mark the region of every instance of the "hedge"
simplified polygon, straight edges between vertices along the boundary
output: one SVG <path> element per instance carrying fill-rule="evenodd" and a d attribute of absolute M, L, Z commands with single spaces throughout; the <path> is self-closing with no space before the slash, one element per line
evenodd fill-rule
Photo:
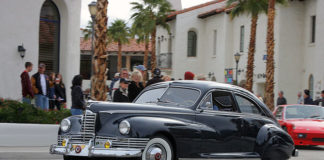
<path fill-rule="evenodd" d="M 70 110 L 66 109 L 62 109 L 59 111 L 44 111 L 33 106 L 34 105 L 27 104 L 12 100 L 5 100 L 0 98 L 0 123 L 26 123 L 47 124 L 56 124 L 60 123 L 61 120 L 69 116 L 71 116 Z"/>

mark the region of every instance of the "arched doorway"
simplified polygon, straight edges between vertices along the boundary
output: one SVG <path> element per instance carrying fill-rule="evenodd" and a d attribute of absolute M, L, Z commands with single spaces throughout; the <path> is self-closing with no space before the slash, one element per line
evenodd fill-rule
<path fill-rule="evenodd" d="M 313 97 L 314 96 L 313 92 L 314 94 L 314 78 L 312 74 L 309 76 L 309 78 L 308 87 L 310 92 L 310 96 Z"/>
<path fill-rule="evenodd" d="M 42 63 L 41 62 L 46 64 L 46 71 L 47 73 L 54 72 L 58 73 L 59 71 L 59 55 L 60 23 L 60 15 L 57 6 L 50 0 L 46 0 L 43 5 L 41 9 L 40 17 L 39 34 L 39 63 Z"/>

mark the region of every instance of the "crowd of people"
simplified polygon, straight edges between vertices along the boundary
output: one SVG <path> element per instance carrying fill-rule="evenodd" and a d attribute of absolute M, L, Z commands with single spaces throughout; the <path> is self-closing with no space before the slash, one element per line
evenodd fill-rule
<path fill-rule="evenodd" d="M 40 63 L 38 67 L 38 72 L 30 77 L 28 73 L 32 71 L 33 65 L 31 62 L 25 62 L 25 70 L 20 74 L 21 79 L 22 89 L 22 101 L 25 103 L 31 104 L 33 99 L 35 100 L 35 105 L 39 108 L 45 110 L 53 110 L 55 109 L 60 110 L 62 106 L 64 107 L 66 103 L 66 95 L 65 86 L 62 79 L 62 75 L 58 73 L 50 73 L 49 75 L 45 74 L 46 69 L 46 65 L 44 63 Z"/>
<path fill-rule="evenodd" d="M 324 90 L 322 91 L 321 92 L 321 98 L 314 100 L 312 98 L 310 94 L 310 90 L 306 89 L 305 88 L 303 96 L 301 92 L 300 91 L 297 95 L 297 104 L 313 105 L 317 105 L 322 106 L 324 107 Z M 287 103 L 287 101 L 285 97 L 284 98 L 284 93 L 283 91 L 279 91 L 277 101 L 277 106 L 282 105 L 286 105 Z"/>
<path fill-rule="evenodd" d="M 22 101 L 25 103 L 31 104 L 33 99 L 35 100 L 35 106 L 44 110 L 53 110 L 55 109 L 59 110 L 63 107 L 66 107 L 66 93 L 65 86 L 62 79 L 62 75 L 58 73 L 50 73 L 49 75 L 45 74 L 46 66 L 44 63 L 40 63 L 38 67 L 38 72 L 30 77 L 28 73 L 32 71 L 33 65 L 31 62 L 25 62 L 25 70 L 21 73 L 22 95 Z M 135 99 L 145 87 L 149 86 L 156 83 L 168 81 L 173 81 L 174 79 L 167 75 L 162 75 L 161 70 L 158 68 L 154 69 L 152 73 L 152 78 L 145 82 L 143 79 L 144 73 L 148 70 L 142 65 L 137 65 L 131 74 L 127 68 L 122 68 L 119 73 L 115 74 L 110 84 L 109 91 L 109 96 L 112 102 L 133 102 Z M 83 79 L 81 75 L 77 75 L 73 77 L 71 90 L 72 102 L 71 111 L 72 115 L 79 115 L 83 113 L 86 105 L 82 88 L 82 83 Z M 321 94 L 321 98 L 314 101 L 311 97 L 309 90 L 304 90 L 303 97 L 301 91 L 298 95 L 297 104 L 319 105 L 324 106 L 324 89 Z M 184 80 L 207 80 L 203 74 L 196 77 L 194 73 L 187 71 L 184 75 Z M 287 104 L 287 100 L 284 96 L 284 91 L 279 91 L 277 101 L 277 106 Z M 261 95 L 257 97 L 261 99 Z"/>

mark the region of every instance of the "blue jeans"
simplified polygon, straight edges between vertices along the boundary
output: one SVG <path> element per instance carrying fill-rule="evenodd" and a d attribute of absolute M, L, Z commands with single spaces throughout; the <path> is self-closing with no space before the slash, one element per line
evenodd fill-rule
<path fill-rule="evenodd" d="M 26 97 L 23 97 L 22 100 L 22 102 L 27 104 L 31 104 L 31 99 Z"/>
<path fill-rule="evenodd" d="M 48 110 L 49 108 L 49 100 L 47 96 L 39 94 L 37 94 L 36 97 L 36 102 L 35 102 L 37 107 L 43 110 Z"/>
<path fill-rule="evenodd" d="M 81 109 L 76 109 L 72 108 L 71 110 L 71 114 L 74 115 L 83 115 L 83 110 Z"/>

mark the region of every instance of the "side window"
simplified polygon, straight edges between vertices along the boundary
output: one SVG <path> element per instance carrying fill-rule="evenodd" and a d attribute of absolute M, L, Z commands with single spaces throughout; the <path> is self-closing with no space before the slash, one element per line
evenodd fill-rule
<path fill-rule="evenodd" d="M 213 110 L 226 111 L 237 111 L 235 107 L 233 102 L 234 102 L 232 95 L 230 92 L 220 91 L 215 91 L 217 92 L 213 92 L 212 96 L 213 106 Z"/>
<path fill-rule="evenodd" d="M 239 95 L 235 95 L 235 97 L 237 101 L 238 106 L 240 109 L 242 113 L 260 114 L 260 115 L 262 114 L 259 109 L 258 106 L 257 106 L 252 102 L 246 98 Z"/>
<path fill-rule="evenodd" d="M 283 107 L 278 107 L 277 112 L 276 110 L 275 117 L 278 119 L 282 119 L 282 117 Z"/>
<path fill-rule="evenodd" d="M 201 109 L 213 110 L 213 109 L 212 94 L 209 94 L 203 101 L 201 105 Z"/>

